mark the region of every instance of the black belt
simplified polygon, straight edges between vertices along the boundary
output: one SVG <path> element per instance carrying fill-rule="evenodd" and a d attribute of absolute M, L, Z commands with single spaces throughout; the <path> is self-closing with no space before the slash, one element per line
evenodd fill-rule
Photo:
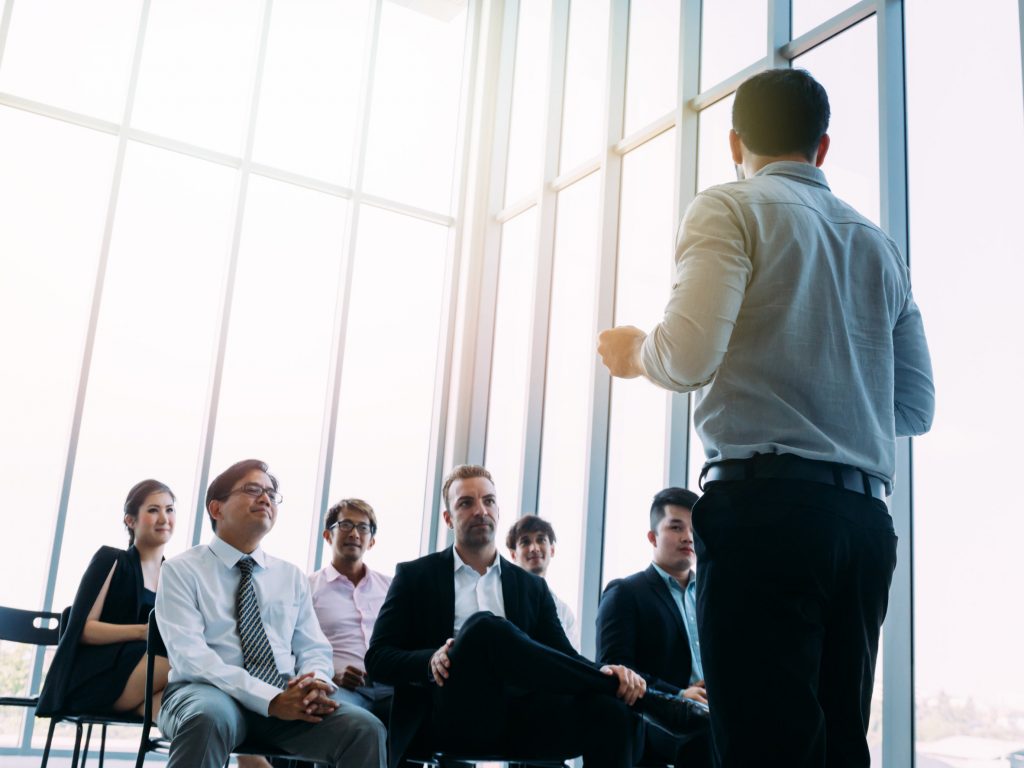
<path fill-rule="evenodd" d="M 810 481 L 834 486 L 866 495 L 884 501 L 888 495 L 885 480 L 848 465 L 806 459 L 790 454 L 759 454 L 748 459 L 723 461 L 705 466 L 701 474 L 699 485 L 703 491 L 705 483 L 739 481 L 757 479 L 786 479 Z"/>

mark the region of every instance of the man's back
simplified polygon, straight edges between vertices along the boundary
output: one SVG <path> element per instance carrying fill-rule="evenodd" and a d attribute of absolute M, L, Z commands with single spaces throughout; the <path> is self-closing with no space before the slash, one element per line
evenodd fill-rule
<path fill-rule="evenodd" d="M 921 431 L 928 403 L 901 402 L 901 384 L 919 378 L 927 363 L 919 314 L 911 296 L 908 270 L 893 242 L 880 229 L 829 192 L 823 173 L 806 162 L 772 162 L 751 179 L 712 188 L 699 195 L 684 219 L 678 250 L 677 280 L 692 283 L 693 291 L 675 291 L 666 313 L 690 318 L 714 340 L 724 337 L 727 347 L 709 385 L 699 394 L 694 424 L 705 445 L 708 461 L 748 457 L 756 453 L 784 453 L 856 466 L 888 480 L 893 476 L 895 435 Z M 707 280 L 726 287 L 736 311 L 735 324 L 721 323 L 714 313 L 703 313 L 697 296 Z"/>

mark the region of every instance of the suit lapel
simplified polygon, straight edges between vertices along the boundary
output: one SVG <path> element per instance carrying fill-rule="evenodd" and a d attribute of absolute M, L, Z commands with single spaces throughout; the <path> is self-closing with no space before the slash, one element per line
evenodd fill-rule
<path fill-rule="evenodd" d="M 688 636 L 683 619 L 665 581 L 652 564 L 645 572 L 645 576 L 652 591 L 673 618 L 678 629 L 683 638 L 688 641 Z"/>
<path fill-rule="evenodd" d="M 501 574 L 501 579 L 505 616 L 508 620 L 518 627 L 523 628 L 523 620 L 520 599 L 520 591 L 517 587 L 516 580 L 517 574 L 512 570 L 518 567 L 513 565 L 499 555 Z"/>
<path fill-rule="evenodd" d="M 435 593 L 438 597 L 439 603 L 438 621 L 443 628 L 443 632 L 446 637 L 452 636 L 455 616 L 454 565 L 453 549 L 450 547 L 443 551 L 442 555 L 438 560 L 438 566 L 435 572 Z"/>

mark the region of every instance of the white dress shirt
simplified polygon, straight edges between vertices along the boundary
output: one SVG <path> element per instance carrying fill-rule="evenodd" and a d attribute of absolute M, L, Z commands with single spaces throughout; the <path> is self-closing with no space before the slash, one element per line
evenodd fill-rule
<path fill-rule="evenodd" d="M 243 706 L 261 715 L 267 716 L 270 702 L 281 690 L 255 678 L 245 670 L 237 627 L 236 600 L 241 571 L 235 566 L 244 554 L 215 536 L 209 545 L 199 545 L 165 562 L 162 568 L 155 609 L 171 668 L 169 682 L 203 682 L 213 685 L 234 698 Z M 331 648 L 323 634 L 313 610 L 306 576 L 295 566 L 267 555 L 260 547 L 250 554 L 257 564 L 252 577 L 267 637 L 273 650 L 278 671 L 289 677 L 310 672 L 331 685 L 333 669 Z"/>
<path fill-rule="evenodd" d="M 500 617 L 505 617 L 504 601 L 501 581 L 500 558 L 496 553 L 493 562 L 482 575 L 464 562 L 460 557 L 457 551 L 453 546 L 454 568 L 455 605 L 454 632 L 456 635 L 466 620 L 475 613 L 482 611 L 489 611 Z"/>
<path fill-rule="evenodd" d="M 365 670 L 364 659 L 375 622 L 388 591 L 392 578 L 373 571 L 366 567 L 363 577 L 354 585 L 348 577 L 338 572 L 331 563 L 323 568 L 309 576 L 313 607 L 321 627 L 333 650 L 335 672 L 341 674 L 348 665 Z"/>
<path fill-rule="evenodd" d="M 570 643 L 577 652 L 580 652 L 580 633 L 575 616 L 570 606 L 559 598 L 554 592 L 549 590 L 555 604 L 557 616 Z"/>

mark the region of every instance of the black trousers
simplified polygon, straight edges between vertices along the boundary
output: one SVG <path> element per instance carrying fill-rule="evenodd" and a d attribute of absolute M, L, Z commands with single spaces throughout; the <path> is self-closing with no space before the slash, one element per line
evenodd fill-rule
<path fill-rule="evenodd" d="M 588 768 L 627 768 L 634 763 L 634 749 L 639 749 L 641 721 L 624 702 L 615 697 L 618 685 L 616 677 L 604 675 L 596 667 L 536 642 L 509 621 L 483 611 L 469 618 L 461 629 L 450 652 L 451 674 L 443 686 L 434 690 L 431 732 L 441 750 L 478 756 L 500 756 L 514 760 L 562 759 L 581 755 Z"/>
<path fill-rule="evenodd" d="M 698 561 L 697 606 L 703 668 L 708 689 L 715 765 L 730 768 L 761 765 L 806 768 L 870 766 L 866 737 L 880 628 L 886 613 L 889 588 L 896 561 L 896 538 L 885 503 L 870 497 L 820 483 L 785 479 L 756 479 L 744 481 L 711 483 L 692 511 Z"/>

